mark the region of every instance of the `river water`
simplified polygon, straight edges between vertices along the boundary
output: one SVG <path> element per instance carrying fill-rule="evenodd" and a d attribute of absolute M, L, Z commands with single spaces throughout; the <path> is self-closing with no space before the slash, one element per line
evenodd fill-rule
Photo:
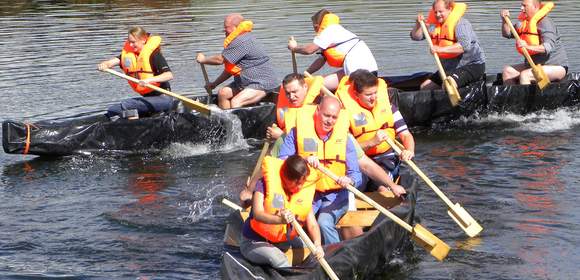
<path fill-rule="evenodd" d="M 0 279 L 212 279 L 218 277 L 225 216 L 230 212 L 218 203 L 223 196 L 235 198 L 259 153 L 258 147 L 208 153 L 203 147 L 175 145 L 159 153 L 144 153 L 77 156 L 53 159 L 0 153 Z M 415 261 L 403 264 L 397 272 L 384 277 L 388 279 L 576 279 L 580 260 L 580 216 L 578 209 L 580 174 L 580 113 L 577 107 L 522 116 L 508 114 L 461 120 L 450 127 L 414 129 L 417 145 L 416 163 L 455 201 L 459 201 L 486 228 L 480 238 L 468 239 L 445 213 L 445 207 L 429 189 L 422 187 L 417 211 L 423 224 L 454 248 L 445 262 L 437 262 L 421 249 L 415 250 Z M 223 40 L 222 25 L 223 15 L 239 11 L 255 23 L 255 34 L 264 44 L 278 67 L 280 77 L 291 70 L 290 56 L 285 47 L 288 36 L 293 35 L 302 44 L 313 37 L 309 17 L 323 5 L 309 1 L 194 1 L 16 0 L 0 2 L 0 120 L 11 119 L 31 121 L 101 111 L 112 103 L 133 95 L 125 82 L 95 70 L 98 62 L 118 54 L 129 26 L 140 25 L 164 38 L 163 51 L 175 75 L 172 87 L 178 93 L 203 94 L 201 72 L 194 60 L 195 52 L 218 53 Z M 377 57 L 381 75 L 405 74 L 435 69 L 433 59 L 427 54 L 425 42 L 413 42 L 407 37 L 417 11 L 427 12 L 428 1 L 334 1 L 325 5 L 340 15 L 344 25 L 364 39 Z M 487 55 L 488 74 L 500 71 L 503 64 L 521 61 L 513 49 L 513 42 L 500 38 L 499 7 L 510 8 L 514 17 L 519 9 L 519 1 L 467 1 L 470 6 L 467 17 L 473 24 Z M 572 50 L 580 47 L 578 23 L 580 16 L 577 0 L 560 0 L 552 14 L 566 45 L 572 71 L 580 71 L 580 56 Z M 298 56 L 299 68 L 305 69 L 313 57 Z M 215 77 L 222 69 L 209 67 L 209 75 Z"/>

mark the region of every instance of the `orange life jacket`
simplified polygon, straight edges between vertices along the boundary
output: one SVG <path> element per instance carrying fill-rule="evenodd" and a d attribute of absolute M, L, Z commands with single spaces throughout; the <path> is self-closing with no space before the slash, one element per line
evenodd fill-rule
<path fill-rule="evenodd" d="M 348 139 L 348 130 L 349 126 L 348 117 L 344 110 L 340 111 L 339 116 L 334 126 L 329 139 L 325 142 L 320 139 L 316 132 L 313 119 L 317 106 L 309 105 L 305 105 L 298 110 L 296 120 L 296 137 L 297 153 L 304 158 L 315 155 L 323 165 L 338 176 L 344 176 L 346 173 L 346 147 Z M 316 191 L 323 192 L 342 188 L 333 180 L 318 171 L 318 181 L 316 185 Z"/>
<path fill-rule="evenodd" d="M 296 217 L 297 221 L 303 224 L 306 220 L 307 216 L 311 210 L 315 190 L 313 176 L 317 176 L 312 169 L 310 175 L 307 179 L 305 184 L 301 187 L 299 191 L 288 196 L 283 187 L 281 177 L 281 168 L 284 161 L 273 157 L 268 156 L 263 159 L 262 166 L 265 184 L 264 197 L 264 212 L 271 214 L 275 214 L 283 208 L 290 210 Z M 288 232 L 289 227 L 285 224 L 268 224 L 260 222 L 253 218 L 250 221 L 250 226 L 254 231 L 267 240 L 273 243 L 285 242 L 294 238 L 297 234 L 295 228 Z"/>
<path fill-rule="evenodd" d="M 521 22 L 520 27 L 516 30 L 521 39 L 525 41 L 528 45 L 533 46 L 537 46 L 541 44 L 541 37 L 538 30 L 537 25 L 554 7 L 554 2 L 546 2 L 541 4 L 541 7 L 531 19 L 526 19 L 525 13 L 521 12 L 518 17 Z M 518 52 L 523 55 L 522 47 L 521 49 L 516 46 Z M 533 51 L 528 50 L 529 54 L 533 55 L 538 53 Z"/>
<path fill-rule="evenodd" d="M 319 95 L 324 82 L 323 76 L 315 76 L 311 78 L 305 78 L 305 81 L 308 86 L 308 90 L 305 98 L 303 103 L 299 106 L 293 106 L 290 102 L 282 85 L 280 88 L 276 105 L 276 113 L 277 123 L 279 127 L 287 133 L 294 127 L 295 120 L 296 114 L 296 108 L 300 108 L 305 104 L 313 104 L 315 100 Z M 286 126 L 286 119 L 292 125 Z"/>
<path fill-rule="evenodd" d="M 160 48 L 161 41 L 161 37 L 157 36 L 149 36 L 140 53 L 138 55 L 131 46 L 129 41 L 125 42 L 121 55 L 121 61 L 120 65 L 125 74 L 140 80 L 155 76 L 151 64 L 151 55 Z M 130 81 L 127 81 L 133 90 L 143 96 L 153 91 L 153 90 L 149 88 Z M 151 84 L 159 87 L 160 83 L 151 83 Z"/>
<path fill-rule="evenodd" d="M 440 24 L 437 20 L 433 9 L 430 10 L 427 20 L 427 24 L 435 24 L 434 30 L 429 34 L 431 38 L 434 45 L 442 47 L 450 46 L 458 42 L 455 36 L 455 28 L 457 24 L 466 11 L 467 7 L 466 3 L 457 3 L 457 2 L 452 5 L 452 10 L 443 24 Z M 440 58 L 447 59 L 458 57 L 460 54 L 441 53 L 437 53 Z"/>
<path fill-rule="evenodd" d="M 327 63 L 331 66 L 339 68 L 343 66 L 345 58 L 347 54 L 340 51 L 336 48 L 339 45 L 358 38 L 356 36 L 343 42 L 338 43 L 322 51 Z M 332 25 L 338 25 L 340 21 L 339 17 L 336 15 L 331 13 L 325 15 L 322 20 L 318 30 L 317 29 L 317 34 L 321 33 L 328 27 Z"/>
<path fill-rule="evenodd" d="M 359 143 L 368 141 L 374 137 L 379 130 L 383 130 L 391 139 L 395 139 L 396 132 L 394 126 L 394 118 L 388 94 L 386 82 L 382 79 L 378 79 L 377 97 L 375 105 L 371 111 L 361 106 L 357 100 L 356 92 L 353 84 L 349 81 L 349 77 L 345 76 L 341 80 L 337 89 L 337 94 L 344 106 L 350 116 L 350 131 Z M 365 151 L 367 155 L 372 156 L 384 153 L 390 149 L 390 145 L 384 140 L 382 143 Z"/>
<path fill-rule="evenodd" d="M 224 40 L 223 47 L 224 45 L 224 49 L 228 47 L 231 42 L 235 40 L 238 36 L 252 31 L 253 25 L 252 21 L 245 20 L 241 22 Z M 242 71 L 241 67 L 226 60 L 224 62 L 225 71 L 235 76 L 239 75 Z"/>

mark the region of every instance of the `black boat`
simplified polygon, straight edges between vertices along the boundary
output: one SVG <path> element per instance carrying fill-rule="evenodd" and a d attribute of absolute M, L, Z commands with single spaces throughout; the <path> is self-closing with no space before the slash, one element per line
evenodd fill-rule
<path fill-rule="evenodd" d="M 162 149 L 174 143 L 206 144 L 219 147 L 231 136 L 233 120 L 223 113 L 209 118 L 195 112 L 174 112 L 135 120 L 120 119 L 113 122 L 103 115 L 79 118 L 69 118 L 41 121 L 28 124 L 22 122 L 7 120 L 2 123 L 3 134 L 2 138 L 5 153 L 60 156 L 82 153 L 95 153 L 113 151 L 132 151 Z M 489 75 L 486 80 L 473 83 L 459 90 L 462 100 L 459 106 L 452 107 L 445 92 L 441 90 L 418 90 L 420 85 L 430 73 L 425 72 L 407 76 L 383 77 L 389 85 L 389 93 L 393 103 L 397 105 L 408 126 L 428 126 L 435 122 L 445 123 L 463 116 L 470 116 L 476 113 L 481 116 L 490 113 L 507 113 L 526 114 L 541 110 L 548 110 L 580 104 L 580 73 L 571 73 L 561 82 L 551 84 L 541 92 L 535 85 L 520 85 L 510 86 L 502 85 L 500 75 Z M 265 135 L 265 128 L 275 121 L 275 94 L 269 94 L 270 98 L 256 105 L 224 111 L 236 115 L 241 122 L 241 130 L 244 138 L 262 139 Z M 198 97 L 198 101 L 205 103 L 208 97 Z"/>
<path fill-rule="evenodd" d="M 350 211 L 339 221 L 338 226 L 359 225 L 367 227 L 367 231 L 360 237 L 324 247 L 326 260 L 340 279 L 374 279 L 389 272 L 392 268 L 388 263 L 395 258 L 400 258 L 412 249 L 408 232 L 391 220 L 386 218 L 371 206 L 361 201 L 357 201 L 357 211 Z M 224 253 L 222 257 L 221 273 L 222 279 L 327 279 L 325 272 L 314 257 L 308 255 L 307 249 L 290 249 L 286 253 L 293 266 L 288 268 L 277 269 L 267 266 L 254 265 L 243 258 L 239 250 L 239 240 L 241 229 L 244 219 L 248 217 L 248 212 L 237 211 L 228 217 L 224 245 Z M 391 192 L 381 193 L 369 193 L 369 196 L 408 223 L 412 225 L 417 195 L 417 180 L 406 171 L 401 176 L 402 180 L 401 184 L 407 189 L 408 194 L 405 200 L 397 199 Z"/>

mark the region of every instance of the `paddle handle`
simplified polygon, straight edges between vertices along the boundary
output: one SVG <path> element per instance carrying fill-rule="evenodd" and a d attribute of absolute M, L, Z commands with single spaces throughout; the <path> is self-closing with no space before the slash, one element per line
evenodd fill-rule
<path fill-rule="evenodd" d="M 425 175 L 417 166 L 412 160 L 407 160 L 406 162 L 425 182 L 445 203 L 449 208 L 453 208 L 455 206 L 444 193 Z M 386 141 L 393 149 L 399 156 L 402 152 L 401 148 L 402 144 L 397 141 L 387 137 Z"/>
<path fill-rule="evenodd" d="M 298 73 L 296 57 L 296 55 L 294 51 L 291 51 L 292 64 L 293 68 L 293 73 L 296 74 Z M 294 41 L 294 37 L 292 35 L 289 40 L 290 41 Z"/>
<path fill-rule="evenodd" d="M 207 71 L 204 63 L 199 63 L 201 68 L 202 72 L 205 82 L 206 85 L 209 84 L 209 79 Z M 213 94 L 211 89 L 208 89 L 207 87 L 203 87 L 205 88 L 208 95 L 208 99 L 206 103 L 209 104 L 211 103 L 211 99 L 212 95 Z"/>
<path fill-rule="evenodd" d="M 441 79 L 444 82 L 446 79 L 446 74 L 443 67 L 439 57 L 437 53 L 433 53 L 433 55 L 437 65 Z M 429 34 L 429 32 L 424 22 L 423 21 L 419 21 L 423 34 L 431 49 L 433 47 L 433 43 Z"/>
<path fill-rule="evenodd" d="M 315 252 L 317 249 L 315 245 L 303 229 L 301 225 L 295 220 L 293 220 L 292 224 L 294 229 L 295 229 L 300 237 L 304 242 L 311 252 Z M 337 280 L 339 279 L 328 263 L 325 258 L 322 258 L 318 260 L 318 261 L 329 277 L 330 279 Z"/>
<path fill-rule="evenodd" d="M 328 96 L 337 97 L 334 94 L 323 85 L 322 85 L 321 89 L 324 94 Z M 304 76 L 308 78 L 312 78 L 313 77 L 308 71 L 304 71 Z"/>
<path fill-rule="evenodd" d="M 148 83 L 144 85 L 149 88 L 167 95 L 177 99 L 191 106 L 196 110 L 205 115 L 210 115 L 211 109 L 205 105 L 199 102 L 183 96 L 179 95 L 167 90 Z M 106 69 L 101 71 L 103 71 L 122 78 L 130 81 L 138 84 L 141 80 L 135 78 L 113 70 L 111 69 Z"/>
<path fill-rule="evenodd" d="M 258 159 L 251 176 L 249 182 L 250 182 L 254 181 L 259 174 L 259 173 L 261 169 L 262 162 L 267 153 L 268 152 L 270 143 L 267 141 L 266 141 L 263 146 Z"/>
<path fill-rule="evenodd" d="M 391 212 L 386 209 L 382 206 L 357 189 L 353 186 L 349 184 L 346 187 L 349 191 L 353 193 L 358 197 L 378 210 L 383 214 L 391 219 L 402 227 L 406 230 L 412 233 L 413 231 L 413 227 L 407 223 Z M 339 177 L 331 172 L 331 171 L 324 167 L 319 165 L 318 169 L 323 173 L 328 176 L 335 181 L 338 181 Z"/>
<path fill-rule="evenodd" d="M 243 209 L 242 207 L 231 201 L 226 198 L 223 198 L 221 202 L 227 206 L 233 209 L 234 210 L 238 211 L 242 211 Z"/>
<path fill-rule="evenodd" d="M 503 18 L 507 25 L 509 26 L 510 30 L 510 31 L 516 40 L 521 40 L 519 35 L 515 29 L 513 25 L 513 24 L 508 16 L 504 16 Z M 536 66 L 527 49 L 526 48 L 522 48 L 522 51 L 524 55 L 531 67 L 535 67 Z"/>

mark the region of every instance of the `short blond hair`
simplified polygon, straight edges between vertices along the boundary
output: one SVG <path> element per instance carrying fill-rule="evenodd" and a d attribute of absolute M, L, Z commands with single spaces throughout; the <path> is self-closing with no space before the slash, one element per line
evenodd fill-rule
<path fill-rule="evenodd" d="M 444 3 L 446 8 L 449 9 L 451 9 L 454 4 L 455 0 L 434 0 L 432 4 L 432 7 L 434 7 L 437 2 L 442 2 Z"/>

